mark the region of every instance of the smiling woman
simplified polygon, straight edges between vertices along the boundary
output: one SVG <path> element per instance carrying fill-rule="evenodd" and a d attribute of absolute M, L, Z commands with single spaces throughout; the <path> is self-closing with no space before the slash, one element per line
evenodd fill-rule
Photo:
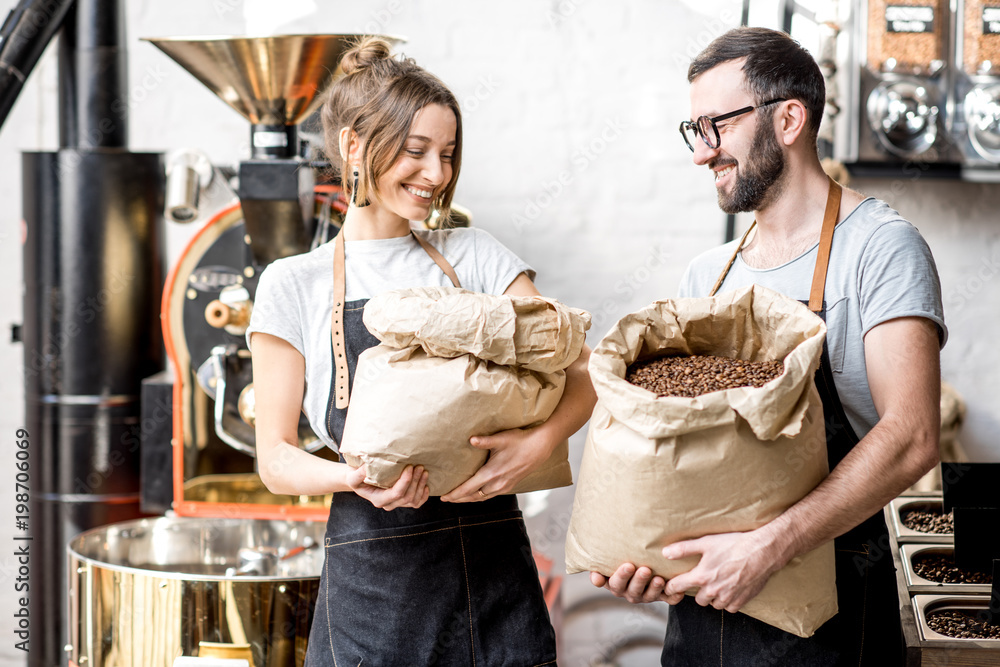
<path fill-rule="evenodd" d="M 409 220 L 422 220 L 426 218 L 434 201 L 434 193 L 453 185 L 458 176 L 452 164 L 455 155 L 457 120 L 453 110 L 439 104 L 429 104 L 416 112 L 402 150 L 392 167 L 379 178 L 377 191 L 382 204 Z M 342 141 L 347 138 L 346 128 L 342 133 Z"/>
<path fill-rule="evenodd" d="M 452 93 L 437 78 L 421 69 L 410 59 L 397 60 L 391 57 L 391 47 L 386 41 L 372 37 L 344 56 L 341 67 L 348 76 L 332 88 L 329 101 L 323 106 L 322 115 L 326 146 L 331 158 L 339 153 L 341 160 L 339 169 L 349 193 L 356 202 L 368 202 L 370 192 L 377 190 L 386 197 L 403 182 L 392 184 L 380 182 L 391 170 L 396 176 L 413 176 L 415 167 L 430 167 L 434 172 L 436 160 L 441 172 L 437 183 L 410 184 L 413 189 L 421 191 L 419 204 L 433 204 L 447 218 L 460 169 L 462 132 L 460 108 Z M 411 215 L 406 219 L 423 220 L 429 212 L 425 209 L 421 215 Z M 416 78 L 422 79 L 422 86 L 413 85 Z"/>
<path fill-rule="evenodd" d="M 462 147 L 461 110 L 445 84 L 407 59 L 394 58 L 386 41 L 369 37 L 346 54 L 341 64 L 345 74 L 334 85 L 322 113 L 327 155 L 340 157 L 338 168 L 351 199 L 341 232 L 334 240 L 310 252 L 272 262 L 261 275 L 247 336 L 252 348 L 257 405 L 256 434 L 261 478 L 272 492 L 295 495 L 333 492 L 320 594 L 310 634 L 306 663 L 311 666 L 343 664 L 554 665 L 555 641 L 517 500 L 510 490 L 548 460 L 553 451 L 585 422 L 595 401 L 586 372 L 587 348 L 566 370 L 565 391 L 548 420 L 535 427 L 474 435 L 468 446 L 489 451 L 485 462 L 473 476 L 443 497 L 429 497 L 428 474 L 421 466 L 407 466 L 390 489 L 369 485 L 365 465 L 356 469 L 320 458 L 296 447 L 299 412 L 305 412 L 315 433 L 331 448 L 340 449 L 359 354 L 379 343 L 362 322 L 365 305 L 374 296 L 400 288 L 444 286 L 497 295 L 537 296 L 531 268 L 486 232 L 475 229 L 415 230 L 409 221 L 425 219 L 434 206 L 446 217 L 459 175 Z M 432 394 L 423 398 L 428 411 L 437 411 L 439 402 Z"/>

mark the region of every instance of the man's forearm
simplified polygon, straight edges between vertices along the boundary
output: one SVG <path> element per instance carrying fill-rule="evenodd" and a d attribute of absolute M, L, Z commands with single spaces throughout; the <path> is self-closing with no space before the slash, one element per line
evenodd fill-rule
<path fill-rule="evenodd" d="M 876 513 L 929 470 L 937 460 L 937 433 L 929 433 L 926 428 L 916 432 L 903 432 L 883 420 L 841 461 L 826 479 L 809 494 L 762 529 L 773 541 L 781 558 L 785 562 L 845 533 Z"/>
<path fill-rule="evenodd" d="M 939 459 L 940 395 L 939 345 L 936 325 L 922 318 L 899 318 L 873 328 L 865 339 L 866 362 L 872 397 L 881 419 L 875 426 L 813 491 L 761 530 L 773 543 L 777 557 L 790 559 L 846 532 L 875 513 L 929 470 Z"/>

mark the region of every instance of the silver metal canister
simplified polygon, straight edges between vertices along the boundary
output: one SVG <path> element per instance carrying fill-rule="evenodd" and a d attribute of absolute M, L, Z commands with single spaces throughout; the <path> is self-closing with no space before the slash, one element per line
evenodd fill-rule
<path fill-rule="evenodd" d="M 160 518 L 119 523 L 85 532 L 69 542 L 70 638 L 65 650 L 80 667 L 171 667 L 177 656 L 245 656 L 253 667 L 302 666 L 322 568 L 324 523 L 275 520 Z"/>

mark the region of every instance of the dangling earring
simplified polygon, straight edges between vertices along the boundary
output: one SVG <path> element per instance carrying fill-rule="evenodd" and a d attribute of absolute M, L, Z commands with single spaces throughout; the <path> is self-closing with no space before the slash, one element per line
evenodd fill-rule
<path fill-rule="evenodd" d="M 359 174 L 359 170 L 355 168 L 353 171 L 353 183 L 352 196 L 351 203 L 359 208 L 362 207 L 368 206 L 370 202 L 366 199 L 365 203 L 358 203 L 356 197 L 358 189 Z"/>

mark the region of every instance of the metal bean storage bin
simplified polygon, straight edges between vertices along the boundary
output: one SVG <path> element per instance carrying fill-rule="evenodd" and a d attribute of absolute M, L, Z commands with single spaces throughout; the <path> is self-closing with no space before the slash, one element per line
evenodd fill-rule
<path fill-rule="evenodd" d="M 919 643 L 922 649 L 923 662 L 917 664 L 956 667 L 1000 667 L 1000 640 L 976 639 L 958 639 L 937 633 L 927 625 L 927 615 L 937 611 L 955 610 L 977 615 L 989 607 L 989 597 L 980 595 L 917 595 L 913 597 L 911 611 L 916 616 Z"/>
<path fill-rule="evenodd" d="M 940 495 L 929 496 L 924 495 L 920 496 L 901 496 L 891 501 L 888 507 L 886 517 L 889 527 L 898 543 L 913 543 L 952 544 L 954 540 L 954 533 L 933 533 L 917 531 L 907 527 L 903 523 L 903 519 L 909 512 L 918 511 L 943 512 L 943 502 Z"/>
<path fill-rule="evenodd" d="M 268 520 L 183 518 L 158 518 L 118 523 L 82 533 L 69 544 L 70 638 L 66 649 L 71 665 L 82 667 L 171 667 L 176 657 L 243 657 L 254 667 L 299 667 L 304 663 L 306 645 L 323 562 L 323 523 Z"/>
<path fill-rule="evenodd" d="M 924 579 L 915 574 L 912 567 L 913 559 L 925 554 L 954 555 L 954 536 L 950 534 L 936 534 L 913 531 L 902 525 L 902 517 L 906 512 L 916 510 L 941 510 L 943 506 L 942 494 L 924 494 L 901 495 L 885 507 L 885 518 L 889 527 L 890 549 L 896 571 L 897 590 L 906 656 L 905 667 L 1000 667 L 1000 641 L 952 638 L 933 632 L 926 623 L 926 614 L 937 610 L 960 609 L 976 614 L 988 608 L 990 586 L 982 584 L 941 584 Z"/>
<path fill-rule="evenodd" d="M 940 583 L 923 578 L 915 572 L 914 563 L 922 557 L 931 556 L 939 556 L 954 559 L 954 547 L 950 545 L 935 545 L 931 544 L 917 545 L 905 545 L 900 545 L 901 557 L 908 591 L 912 594 L 917 593 L 931 593 L 960 595 L 971 594 L 989 594 L 992 587 L 988 584 L 958 583 Z"/>

